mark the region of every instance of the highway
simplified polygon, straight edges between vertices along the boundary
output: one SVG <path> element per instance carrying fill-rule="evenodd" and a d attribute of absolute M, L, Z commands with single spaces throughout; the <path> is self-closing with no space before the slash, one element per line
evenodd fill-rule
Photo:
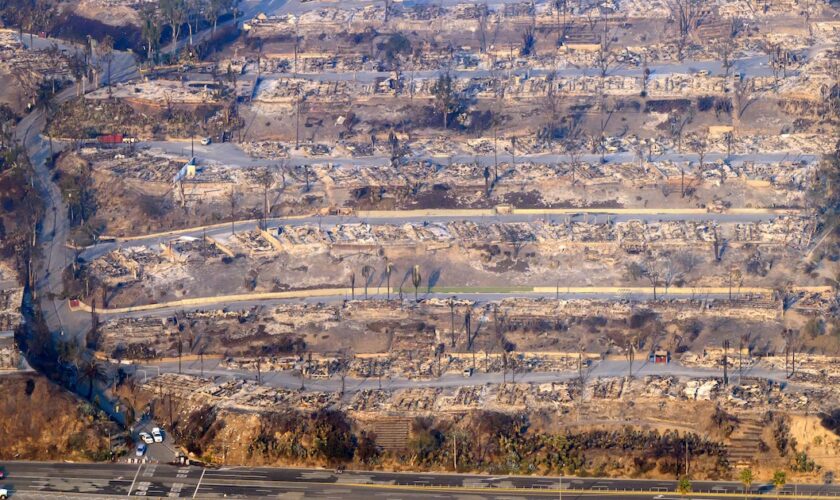
<path fill-rule="evenodd" d="M 339 474 L 323 469 L 293 469 L 240 467 L 206 468 L 157 464 L 86 464 L 27 462 L 9 462 L 4 464 L 8 479 L 0 481 L 0 485 L 10 490 L 12 499 L 45 498 L 147 497 L 208 498 L 297 498 L 386 499 L 405 498 L 470 499 L 557 498 L 561 495 L 565 498 L 609 499 L 626 498 L 660 500 L 714 498 L 774 498 L 778 493 L 787 498 L 840 498 L 840 487 L 833 485 L 786 485 L 777 492 L 772 485 L 761 482 L 752 485 L 749 495 L 743 495 L 743 486 L 739 483 L 720 481 L 700 481 L 692 483 L 694 494 L 683 496 L 675 494 L 675 481 L 661 480 L 526 476 L 453 474 L 439 473 L 394 473 L 359 471 L 349 471 Z"/>

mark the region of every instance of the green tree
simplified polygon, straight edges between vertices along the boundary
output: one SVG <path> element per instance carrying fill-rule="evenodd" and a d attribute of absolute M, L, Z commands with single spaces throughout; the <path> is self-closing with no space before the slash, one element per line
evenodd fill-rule
<path fill-rule="evenodd" d="M 107 74 L 109 95 L 111 90 L 111 67 L 114 55 L 114 40 L 110 35 L 106 35 L 100 43 L 99 42 L 98 49 L 100 59 L 105 62 Z"/>
<path fill-rule="evenodd" d="M 80 380 L 87 381 L 88 386 L 87 395 L 87 399 L 90 400 L 93 394 L 93 389 L 95 381 L 101 381 L 103 382 L 107 380 L 107 375 L 103 366 L 93 358 L 81 362 L 78 368 Z"/>
<path fill-rule="evenodd" d="M 210 0 L 204 12 L 206 19 L 213 24 L 212 32 L 215 33 L 217 26 L 218 19 L 224 12 L 230 8 L 231 4 L 230 0 Z"/>
<path fill-rule="evenodd" d="M 753 471 L 749 468 L 745 468 L 740 472 L 739 476 L 740 480 L 744 486 L 744 493 L 746 494 L 750 489 L 754 479 Z"/>
<path fill-rule="evenodd" d="M 679 480 L 677 484 L 677 492 L 681 495 L 686 495 L 692 492 L 692 485 L 690 481 L 687 476 L 682 476 Z"/>
<path fill-rule="evenodd" d="M 161 31 L 160 21 L 157 10 L 153 7 L 143 9 L 141 13 L 141 26 L 142 36 L 146 43 L 147 59 L 152 60 L 153 54 L 157 54 L 159 47 Z"/>
<path fill-rule="evenodd" d="M 36 105 L 42 112 L 44 117 L 50 151 L 50 161 L 52 161 L 54 154 L 52 136 L 49 129 L 57 111 L 57 106 L 53 98 L 54 94 L 50 84 L 46 82 L 41 82 L 36 91 Z"/>
<path fill-rule="evenodd" d="M 777 499 L 779 494 L 779 490 L 785 486 L 786 482 L 786 473 L 783 471 L 775 471 L 773 477 L 772 482 L 777 491 Z"/>
<path fill-rule="evenodd" d="M 187 7 L 184 0 L 160 0 L 160 7 L 163 17 L 169 25 L 171 30 L 173 47 L 176 44 L 180 34 L 181 28 L 187 13 Z"/>

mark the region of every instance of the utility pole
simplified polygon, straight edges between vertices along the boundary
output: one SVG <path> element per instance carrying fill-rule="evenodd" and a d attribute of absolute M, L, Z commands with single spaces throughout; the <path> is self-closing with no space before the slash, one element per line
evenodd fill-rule
<path fill-rule="evenodd" d="M 300 383 L 301 381 L 300 387 L 300 391 L 302 391 L 305 389 L 304 378 L 305 374 L 303 366 L 303 360 L 301 360 L 300 373 Z"/>
<path fill-rule="evenodd" d="M 296 117 L 295 144 L 295 149 L 298 150 L 300 146 L 299 133 L 300 108 L 302 99 L 301 98 L 301 94 L 300 83 L 297 90 L 297 96 Z"/>
<path fill-rule="evenodd" d="M 455 297 L 453 296 L 449 302 L 450 307 L 451 325 L 451 346 L 454 347 L 456 342 L 455 339 L 454 316 L 455 306 Z"/>

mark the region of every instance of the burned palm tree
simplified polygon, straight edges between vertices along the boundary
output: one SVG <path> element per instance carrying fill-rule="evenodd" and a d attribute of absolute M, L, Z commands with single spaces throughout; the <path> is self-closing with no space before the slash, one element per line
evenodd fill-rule
<path fill-rule="evenodd" d="M 415 289 L 415 302 L 419 302 L 418 295 L 418 289 L 422 281 L 422 277 L 420 271 L 420 265 L 414 265 L 412 272 L 412 282 Z"/>
<path fill-rule="evenodd" d="M 386 279 L 386 286 L 387 300 L 390 300 L 390 279 L 393 269 L 393 265 L 390 261 L 386 265 L 385 269 Z"/>
<path fill-rule="evenodd" d="M 374 268 L 370 265 L 366 265 L 362 268 L 361 272 L 364 279 L 364 289 L 365 299 L 368 300 L 368 285 L 371 278 L 374 272 Z"/>

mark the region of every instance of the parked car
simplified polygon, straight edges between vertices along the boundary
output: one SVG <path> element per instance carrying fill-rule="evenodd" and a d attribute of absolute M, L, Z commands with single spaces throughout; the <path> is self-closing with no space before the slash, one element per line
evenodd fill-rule
<path fill-rule="evenodd" d="M 0 500 L 4 500 L 7 499 L 9 494 L 7 489 L 4 489 L 0 488 Z"/>
<path fill-rule="evenodd" d="M 211 144 L 212 141 L 211 137 L 205 137 L 201 139 L 201 144 L 203 145 L 207 145 Z"/>
<path fill-rule="evenodd" d="M 154 442 L 154 438 L 149 433 L 145 432 L 141 432 L 140 431 L 139 436 L 142 441 L 147 444 L 151 444 Z"/>
<path fill-rule="evenodd" d="M 145 454 L 147 449 L 147 445 L 145 443 L 141 443 L 137 445 L 136 452 L 136 456 L 139 457 L 143 457 Z"/>
<path fill-rule="evenodd" d="M 152 430 L 152 434 L 154 442 L 159 443 L 163 442 L 163 437 L 161 429 L 158 427 L 154 427 Z"/>

